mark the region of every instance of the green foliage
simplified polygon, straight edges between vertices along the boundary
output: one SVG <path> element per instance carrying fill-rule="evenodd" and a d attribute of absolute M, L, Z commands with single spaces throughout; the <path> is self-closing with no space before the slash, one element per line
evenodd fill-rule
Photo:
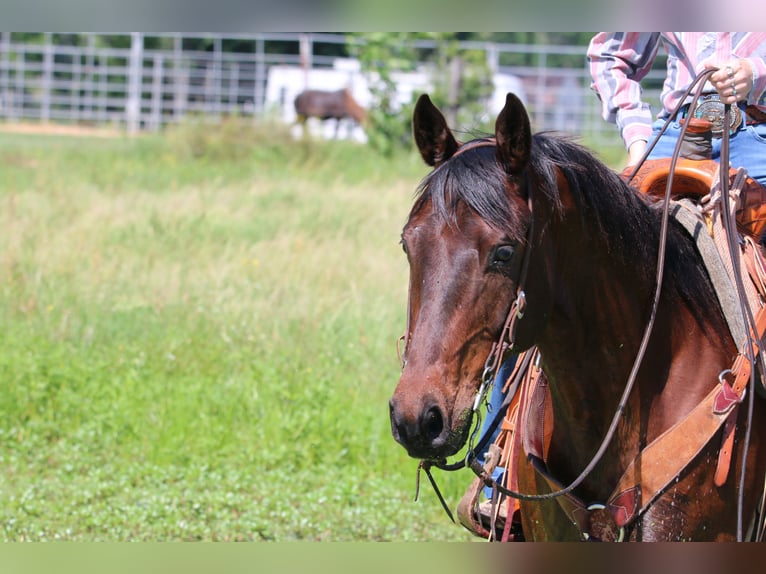
<path fill-rule="evenodd" d="M 417 66 L 429 72 L 433 88 L 431 98 L 445 111 L 450 125 L 470 130 L 481 128 L 480 117 L 486 109 L 486 101 L 493 91 L 492 77 L 482 50 L 462 50 L 459 45 L 461 34 L 451 33 L 363 33 L 352 35 L 348 51 L 360 60 L 363 72 L 368 75 L 373 102 L 370 107 L 367 133 L 371 147 L 390 157 L 397 150 L 411 147 L 411 111 L 418 93 L 413 94 L 412 100 L 401 105 L 396 99 L 397 89 L 396 72 L 412 72 Z"/>
<path fill-rule="evenodd" d="M 494 88 L 492 73 L 487 63 L 485 51 L 481 50 L 466 50 L 460 48 L 458 34 L 452 33 L 432 33 L 427 36 L 435 42 L 436 47 L 433 53 L 434 67 L 433 79 L 434 89 L 431 95 L 434 103 L 444 111 L 451 126 L 468 131 L 489 128 L 481 125 L 481 117 L 486 114 L 487 102 L 492 95 Z"/>
<path fill-rule="evenodd" d="M 353 42 L 349 44 L 349 53 L 359 59 L 363 71 L 368 77 L 372 103 L 369 107 L 366 133 L 371 147 L 389 158 L 398 150 L 411 148 L 411 123 L 408 113 L 414 103 L 414 99 L 401 107 L 397 101 L 397 85 L 394 73 L 414 71 L 417 62 L 415 49 L 411 42 L 412 34 L 406 33 L 365 33 L 352 35 Z"/>

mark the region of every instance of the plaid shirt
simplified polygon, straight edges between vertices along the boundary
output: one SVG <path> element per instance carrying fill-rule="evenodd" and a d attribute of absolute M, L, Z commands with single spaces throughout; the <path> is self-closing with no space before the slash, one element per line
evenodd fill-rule
<path fill-rule="evenodd" d="M 591 87 L 601 99 L 603 119 L 616 124 L 627 147 L 636 140 L 650 141 L 653 118 L 648 104 L 641 100 L 640 81 L 649 71 L 662 43 L 667 53 L 667 74 L 661 94 L 663 110 L 656 116 L 664 120 L 676 109 L 684 93 L 697 75 L 709 67 L 715 67 L 732 58 L 748 58 L 753 70 L 753 87 L 747 98 L 747 103 L 756 105 L 766 112 L 766 33 L 748 32 L 684 32 L 642 33 L 628 32 L 602 33 L 595 35 L 586 51 L 593 81 Z"/>

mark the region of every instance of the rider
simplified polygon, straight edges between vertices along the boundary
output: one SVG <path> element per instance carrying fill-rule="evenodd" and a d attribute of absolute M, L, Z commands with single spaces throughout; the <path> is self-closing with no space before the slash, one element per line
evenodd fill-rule
<path fill-rule="evenodd" d="M 719 68 L 709 78 L 700 103 L 722 115 L 723 104 L 732 104 L 732 116 L 736 125 L 730 130 L 729 165 L 746 168 L 749 176 L 766 186 L 766 33 L 756 32 L 731 33 L 727 32 L 660 32 L 645 33 L 623 32 L 600 32 L 593 37 L 586 52 L 593 82 L 591 86 L 601 100 L 603 119 L 617 125 L 628 152 L 628 167 L 634 166 L 641 159 L 649 142 L 655 138 L 667 119 L 675 110 L 684 94 L 697 75 L 710 68 Z M 667 72 L 661 95 L 662 108 L 654 120 L 648 104 L 643 101 L 640 83 L 650 69 L 661 44 L 667 53 Z M 653 159 L 671 156 L 682 127 L 675 120 L 659 139 L 649 156 Z M 713 159 L 719 159 L 721 147 L 721 132 L 713 132 Z M 686 103 L 677 120 L 694 114 Z"/>

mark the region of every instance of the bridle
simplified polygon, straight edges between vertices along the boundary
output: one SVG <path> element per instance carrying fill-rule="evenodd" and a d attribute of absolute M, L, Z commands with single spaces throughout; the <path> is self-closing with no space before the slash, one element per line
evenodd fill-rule
<path fill-rule="evenodd" d="M 587 478 L 604 455 L 614 436 L 632 390 L 652 333 L 659 304 L 663 279 L 673 175 L 689 122 L 684 122 L 673 153 L 663 203 L 663 212 L 653 305 L 634 363 L 611 423 L 598 450 L 586 467 L 568 486 L 543 494 L 522 493 L 506 488 L 489 476 L 478 460 L 477 453 L 483 452 L 512 399 L 519 381 L 514 381 L 501 406 L 478 445 L 471 447 L 481 424 L 480 408 L 495 377 L 506 351 L 513 349 L 518 323 L 523 316 L 526 306 L 526 295 L 524 290 L 532 249 L 534 215 L 529 176 L 526 177 L 528 206 L 530 211 L 530 223 L 515 298 L 512 302 L 500 335 L 487 357 L 472 411 L 475 427 L 469 436 L 468 451 L 463 459 L 451 464 L 444 460 L 419 462 L 417 487 L 419 492 L 419 471 L 425 471 L 442 505 L 450 518 L 454 519 L 430 472 L 431 465 L 446 471 L 453 471 L 467 466 L 489 486 L 504 495 L 520 500 L 537 501 L 552 499 L 569 494 Z M 737 252 L 736 229 L 729 208 L 721 209 L 734 269 L 735 283 L 745 324 L 754 328 L 746 330 L 748 337 L 748 349 L 753 348 L 752 332 L 755 332 L 755 320 L 747 304 Z M 755 368 L 750 377 L 751 390 L 749 399 L 737 502 L 737 540 L 742 541 L 742 523 L 745 471 L 752 424 L 755 380 Z M 725 104 L 724 113 L 721 156 L 719 169 L 721 194 L 726 202 L 729 196 L 729 140 L 730 104 Z M 689 106 L 692 110 L 700 97 L 705 82 L 716 69 L 709 69 L 699 75 L 687 90 L 678 107 L 661 128 L 660 134 L 664 133 L 692 92 L 696 90 Z M 659 135 L 648 148 L 628 179 L 629 184 L 658 142 Z M 403 368 L 406 361 L 406 348 L 408 343 L 410 310 L 408 301 L 408 322 L 404 337 L 405 353 L 400 355 Z M 493 140 L 481 140 L 473 145 L 495 145 Z M 516 371 L 523 373 L 527 365 Z M 529 354 L 524 353 L 524 359 L 529 360 Z"/>

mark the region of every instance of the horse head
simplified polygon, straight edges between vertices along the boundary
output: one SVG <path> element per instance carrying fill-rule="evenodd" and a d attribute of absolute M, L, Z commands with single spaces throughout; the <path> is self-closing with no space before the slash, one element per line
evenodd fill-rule
<path fill-rule="evenodd" d="M 436 461 L 456 453 L 466 442 L 471 427 L 474 402 L 486 363 L 505 324 L 511 302 L 518 288 L 530 217 L 527 197 L 525 169 L 529 159 L 531 143 L 530 123 L 524 105 L 511 93 L 496 121 L 495 137 L 459 144 L 448 127 L 445 118 L 426 95 L 421 96 L 415 107 L 413 121 L 414 138 L 424 162 L 433 168 L 421 185 L 421 191 L 402 233 L 402 244 L 410 266 L 408 321 L 401 378 L 390 401 L 390 418 L 393 436 L 414 457 Z"/>

